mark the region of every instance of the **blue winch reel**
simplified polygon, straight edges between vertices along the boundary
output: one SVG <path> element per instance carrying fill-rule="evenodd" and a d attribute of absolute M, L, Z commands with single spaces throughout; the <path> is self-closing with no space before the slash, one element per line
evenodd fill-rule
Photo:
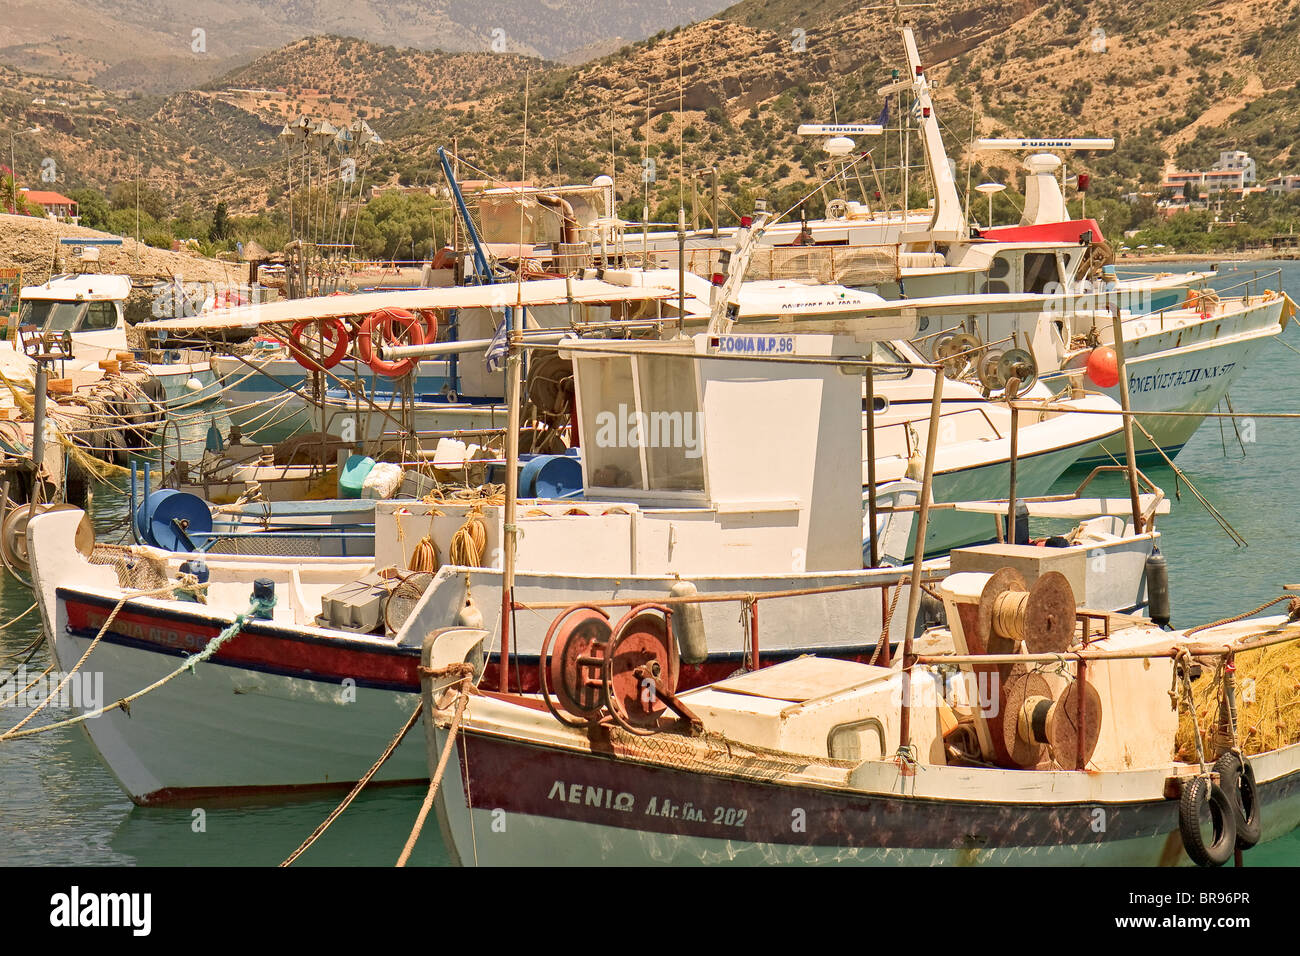
<path fill-rule="evenodd" d="M 524 464 L 519 473 L 519 495 L 526 498 L 561 498 L 575 496 L 583 490 L 581 464 L 577 458 L 567 455 L 537 455 Z"/>
<path fill-rule="evenodd" d="M 141 539 L 149 544 L 167 551 L 188 552 L 200 550 L 214 527 L 210 507 L 198 496 L 173 489 L 160 489 L 149 494 L 135 512 L 136 529 Z"/>

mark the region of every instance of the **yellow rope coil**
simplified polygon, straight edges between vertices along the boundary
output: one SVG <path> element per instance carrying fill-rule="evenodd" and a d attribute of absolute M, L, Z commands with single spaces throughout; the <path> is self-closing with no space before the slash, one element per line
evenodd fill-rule
<path fill-rule="evenodd" d="M 1009 591 L 998 595 L 994 603 L 992 611 L 994 633 L 1016 641 L 1023 641 L 1029 592 L 1023 591 Z"/>
<path fill-rule="evenodd" d="M 417 544 L 410 559 L 409 570 L 417 572 L 435 573 L 440 565 L 440 555 L 436 544 L 429 535 L 424 535 Z"/>
<path fill-rule="evenodd" d="M 486 525 L 482 517 L 482 505 L 475 505 L 470 510 L 463 525 L 453 535 L 449 547 L 449 560 L 452 565 L 462 566 L 483 567 L 487 541 L 487 532 Z"/>

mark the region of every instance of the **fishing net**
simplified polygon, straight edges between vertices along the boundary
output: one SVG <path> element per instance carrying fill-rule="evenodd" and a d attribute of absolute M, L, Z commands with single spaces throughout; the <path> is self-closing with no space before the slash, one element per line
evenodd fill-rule
<path fill-rule="evenodd" d="M 1293 641 L 1236 653 L 1234 682 L 1237 707 L 1237 740 L 1245 754 L 1254 755 L 1300 742 L 1300 642 Z M 1202 678 L 1192 682 L 1197 724 L 1200 728 L 1206 760 L 1212 761 L 1231 748 L 1233 742 L 1226 730 L 1228 724 L 1223 692 L 1224 672 L 1217 662 L 1203 662 Z M 1184 700 L 1181 706 L 1176 746 L 1178 760 L 1196 761 L 1195 730 Z"/>
<path fill-rule="evenodd" d="M 120 586 L 125 589 L 142 590 L 157 590 L 168 584 L 169 576 L 165 562 L 129 546 L 96 543 L 88 559 L 91 564 L 111 567 L 116 572 Z"/>
<path fill-rule="evenodd" d="M 814 763 L 808 757 L 741 743 L 715 732 L 689 737 L 672 733 L 659 733 L 647 736 L 633 734 L 613 724 L 609 729 L 611 746 L 618 755 L 679 769 L 702 771 L 761 780 L 773 780 L 802 771 Z M 848 771 L 856 766 L 856 762 L 829 758 L 815 758 L 815 764 Z"/>

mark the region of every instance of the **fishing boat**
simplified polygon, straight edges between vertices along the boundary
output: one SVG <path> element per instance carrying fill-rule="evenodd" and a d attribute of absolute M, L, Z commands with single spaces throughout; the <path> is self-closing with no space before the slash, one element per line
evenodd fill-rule
<path fill-rule="evenodd" d="M 672 628 L 690 604 L 646 603 L 593 622 L 593 610 L 565 609 L 555 619 L 556 640 L 538 669 L 550 679 L 543 696 L 481 690 L 483 631 L 430 633 L 422 655 L 427 756 L 444 843 L 454 863 L 483 866 L 856 864 L 877 865 L 1220 865 L 1300 825 L 1300 730 L 1281 711 L 1295 699 L 1290 683 L 1261 714 L 1239 696 L 1244 676 L 1276 669 L 1268 657 L 1300 642 L 1298 613 L 1170 632 L 1148 622 L 1079 608 L 1066 578 L 1048 571 L 1029 580 L 1011 568 L 951 575 L 938 587 L 950 626 L 927 631 L 889 667 L 809 655 L 683 690 Z"/>
<path fill-rule="evenodd" d="M 201 666 L 202 681 L 172 680 L 132 706 L 85 721 L 94 745 L 127 793 L 140 804 L 329 787 L 356 780 L 416 698 L 420 642 L 432 629 L 485 629 L 499 636 L 497 659 L 527 662 L 543 658 L 549 617 L 536 611 L 553 603 L 645 602 L 691 592 L 705 596 L 687 667 L 688 682 L 707 682 L 762 660 L 788 660 L 813 651 L 864 661 L 887 660 L 918 614 L 898 601 L 903 578 L 940 577 L 951 559 L 925 561 L 921 549 L 903 550 L 931 510 L 931 498 L 906 479 L 906 461 L 879 476 L 877 494 L 862 504 L 862 378 L 844 372 L 871 362 L 835 359 L 832 335 L 795 335 L 782 357 L 756 358 L 769 336 L 699 336 L 667 342 L 565 341 L 575 361 L 583 456 L 534 459 L 532 490 L 582 487 L 582 497 L 523 499 L 509 522 L 505 500 L 389 500 L 374 504 L 374 557 L 249 556 L 96 545 L 88 557 L 74 547 L 79 511 L 36 515 L 27 531 L 32 570 L 56 661 L 70 670 L 98 638 L 88 665 L 104 673 L 107 699 L 123 698 L 156 681 L 224 631 L 227 637 Z M 1146 603 L 1146 566 L 1158 539 L 1153 518 L 1169 504 L 1152 488 L 1128 519 L 1129 501 L 1029 500 L 1025 507 L 1072 526 L 1052 547 L 1003 543 L 1023 560 L 1064 566 L 1094 607 L 1135 610 Z M 400 746 L 378 780 L 414 780 L 425 774 L 418 745 Z M 150 525 L 196 540 L 195 511 L 152 511 Z M 939 405 L 933 399 L 920 485 L 928 488 L 938 456 Z M 668 441 L 631 440 L 639 417 L 669 431 Z M 538 671 L 523 663 L 515 676 L 493 667 L 498 682 L 529 685 Z M 994 528 L 990 510 L 1010 514 L 1008 501 L 964 504 Z M 762 648 L 754 642 L 759 607 L 777 640 Z M 782 446 L 756 469 L 752 450 L 776 435 Z M 509 524 L 518 528 L 519 550 L 508 569 L 503 554 Z M 812 614 L 835 625 L 817 633 L 800 626 Z M 275 608 L 247 618 L 256 591 L 261 609 L 274 594 Z M 736 624 L 736 596 L 747 606 L 745 626 Z M 863 523 L 877 535 L 864 547 Z"/>
<path fill-rule="evenodd" d="M 43 284 L 24 287 L 21 292 L 22 308 L 18 323 L 46 332 L 70 335 L 73 356 L 61 370 L 66 375 L 99 378 L 102 374 L 101 362 L 109 361 L 136 367 L 163 386 L 156 396 L 159 403 L 193 399 L 194 394 L 213 382 L 206 357 L 172 355 L 157 363 L 144 363 L 128 344 L 124 305 L 131 292 L 130 276 L 96 273 L 56 274 Z"/>

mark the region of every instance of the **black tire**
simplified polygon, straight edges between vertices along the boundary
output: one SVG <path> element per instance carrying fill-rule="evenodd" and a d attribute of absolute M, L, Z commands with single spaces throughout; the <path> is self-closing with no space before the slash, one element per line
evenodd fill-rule
<path fill-rule="evenodd" d="M 1190 777 L 1183 788 L 1179 808 L 1179 827 L 1185 850 L 1194 863 L 1203 867 L 1220 866 L 1233 857 L 1236 844 L 1235 817 L 1231 801 L 1220 787 L 1211 783 L 1206 777 Z M 1213 839 L 1207 844 L 1201 829 L 1201 818 L 1204 811 L 1209 813 Z"/>
<path fill-rule="evenodd" d="M 1242 850 L 1252 848 L 1260 842 L 1262 829 L 1261 812 L 1258 789 L 1252 767 L 1243 755 L 1237 752 L 1223 754 L 1214 765 L 1214 770 L 1220 774 L 1221 788 L 1228 797 L 1233 809 L 1236 832 L 1236 846 Z"/>

